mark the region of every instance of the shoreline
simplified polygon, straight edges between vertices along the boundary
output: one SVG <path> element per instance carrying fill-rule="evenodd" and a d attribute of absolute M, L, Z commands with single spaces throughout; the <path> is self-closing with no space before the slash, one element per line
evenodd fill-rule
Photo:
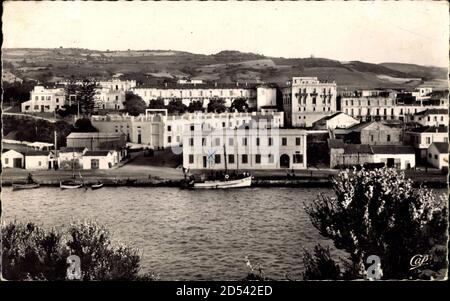
<path fill-rule="evenodd" d="M 313 188 L 315 187 L 332 188 L 332 183 L 329 178 L 324 178 L 312 177 L 314 178 L 302 179 L 261 179 L 255 178 L 252 182 L 252 187 L 258 187 L 303 188 Z M 112 179 L 106 179 L 102 178 L 101 180 L 105 187 L 145 187 L 152 188 L 161 187 L 182 188 L 182 179 L 178 180 L 164 179 L 146 179 L 144 180 L 136 178 L 130 178 L 125 181 L 121 181 L 118 183 L 114 183 Z M 448 183 L 444 181 L 438 181 L 435 180 L 431 181 L 413 181 L 413 185 L 415 188 L 422 187 L 441 189 L 448 188 Z M 42 187 L 60 187 L 60 180 L 44 180 L 42 181 L 35 181 Z M 8 179 L 2 179 L 1 184 L 2 187 L 11 187 L 14 182 L 18 183 L 23 181 L 15 181 Z M 98 182 L 87 180 L 83 181 L 88 185 Z"/>

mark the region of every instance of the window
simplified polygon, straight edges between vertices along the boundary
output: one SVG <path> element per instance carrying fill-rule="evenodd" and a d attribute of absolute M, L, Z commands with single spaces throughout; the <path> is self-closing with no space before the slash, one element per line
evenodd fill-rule
<path fill-rule="evenodd" d="M 220 164 L 221 162 L 221 155 L 220 154 L 216 154 L 215 157 L 215 162 L 216 164 Z"/>
<path fill-rule="evenodd" d="M 302 164 L 303 162 L 303 154 L 296 154 L 298 153 L 294 154 L 293 159 L 293 163 L 296 164 Z"/>
<path fill-rule="evenodd" d="M 259 146 L 260 144 L 260 139 L 258 136 L 256 139 L 256 145 Z"/>
<path fill-rule="evenodd" d="M 301 138 L 300 137 L 296 137 L 296 144 L 298 147 L 301 143 Z"/>
<path fill-rule="evenodd" d="M 234 139 L 233 138 L 229 138 L 229 146 L 233 146 L 234 144 Z"/>
<path fill-rule="evenodd" d="M 242 162 L 243 164 L 247 164 L 248 162 L 248 155 L 247 154 L 243 154 L 242 157 Z"/>
<path fill-rule="evenodd" d="M 247 146 L 247 138 L 243 138 L 242 140 L 242 144 L 245 146 Z"/>
<path fill-rule="evenodd" d="M 374 136 L 372 135 L 370 135 L 371 139 L 371 142 L 375 141 L 374 140 Z"/>
<path fill-rule="evenodd" d="M 42 164 L 42 162 L 40 161 L 38 161 L 38 166 L 41 166 Z"/>
<path fill-rule="evenodd" d="M 215 146 L 220 146 L 220 138 L 215 138 Z"/>
<path fill-rule="evenodd" d="M 432 156 L 430 152 L 428 155 L 429 158 L 432 158 Z"/>
<path fill-rule="evenodd" d="M 438 157 L 436 154 L 434 157 L 437 161 Z"/>
<path fill-rule="evenodd" d="M 387 135 L 387 142 L 390 142 L 391 140 L 391 136 L 389 135 Z"/>
<path fill-rule="evenodd" d="M 268 162 L 272 164 L 274 163 L 274 156 L 271 154 L 269 154 L 268 157 Z"/>
<path fill-rule="evenodd" d="M 170 124 L 167 128 L 168 132 L 171 132 L 171 127 Z"/>
<path fill-rule="evenodd" d="M 194 162 L 194 155 L 190 154 L 189 157 L 189 164 L 193 164 Z"/>
<path fill-rule="evenodd" d="M 313 97 L 312 100 L 312 104 L 315 105 L 316 105 L 316 97 Z"/>
<path fill-rule="evenodd" d="M 5 158 L 5 165 L 9 164 L 9 158 Z"/>
<path fill-rule="evenodd" d="M 206 146 L 206 138 L 202 138 L 202 146 Z"/>
<path fill-rule="evenodd" d="M 194 127 L 195 129 L 194 125 L 191 125 L 190 128 L 191 131 L 194 131 Z"/>
<path fill-rule="evenodd" d="M 287 138 L 286 137 L 282 137 L 282 145 L 285 146 L 287 145 Z"/>
<path fill-rule="evenodd" d="M 234 161 L 235 158 L 233 154 L 229 154 L 228 157 L 228 163 L 232 164 L 236 163 Z"/>
<path fill-rule="evenodd" d="M 189 146 L 193 146 L 194 144 L 194 138 L 189 138 Z"/>
<path fill-rule="evenodd" d="M 268 146 L 272 146 L 272 139 L 270 136 L 268 139 Z"/>
<path fill-rule="evenodd" d="M 426 137 L 426 144 L 430 144 L 431 142 L 431 138 L 430 137 Z"/>
<path fill-rule="evenodd" d="M 168 136 L 168 143 L 171 143 L 171 136 Z"/>
<path fill-rule="evenodd" d="M 255 162 L 256 164 L 260 164 L 261 162 L 261 156 L 262 155 L 259 154 L 255 155 Z"/>

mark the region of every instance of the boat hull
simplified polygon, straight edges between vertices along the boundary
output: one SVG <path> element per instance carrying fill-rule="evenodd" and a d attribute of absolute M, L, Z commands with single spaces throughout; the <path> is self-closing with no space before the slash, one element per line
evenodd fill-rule
<path fill-rule="evenodd" d="M 17 190 L 32 189 L 39 188 L 40 186 L 39 184 L 35 183 L 31 184 L 13 184 L 13 190 Z"/>
<path fill-rule="evenodd" d="M 103 184 L 92 184 L 91 187 L 92 191 L 93 190 L 99 189 L 103 187 Z"/>
<path fill-rule="evenodd" d="M 63 189 L 75 189 L 82 188 L 83 186 L 83 184 L 63 184 L 61 181 L 60 184 L 60 188 Z"/>
<path fill-rule="evenodd" d="M 196 189 L 222 189 L 235 188 L 239 188 L 250 187 L 251 185 L 252 178 L 251 176 L 240 179 L 224 181 L 207 181 L 199 183 L 194 183 L 193 188 Z"/>

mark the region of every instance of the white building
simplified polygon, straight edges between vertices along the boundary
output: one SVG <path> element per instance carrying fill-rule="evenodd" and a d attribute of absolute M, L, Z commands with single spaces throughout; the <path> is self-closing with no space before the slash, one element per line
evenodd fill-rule
<path fill-rule="evenodd" d="M 268 84 L 264 85 L 261 85 L 256 88 L 257 92 L 257 111 L 268 110 L 277 111 L 277 90 L 276 86 L 272 85 L 266 85 Z"/>
<path fill-rule="evenodd" d="M 448 168 L 449 152 L 449 144 L 444 142 L 433 142 L 428 149 L 427 156 L 427 162 L 431 165 L 439 169 L 442 169 L 446 167 Z"/>
<path fill-rule="evenodd" d="M 21 153 L 15 150 L 11 150 L 3 149 L 2 152 L 1 158 L 2 168 L 24 168 L 24 155 Z"/>
<path fill-rule="evenodd" d="M 97 89 L 97 91 L 95 105 L 97 109 L 110 110 L 121 110 L 124 108 L 125 96 L 125 92 L 121 90 L 114 90 L 107 88 L 100 88 L 102 89 Z"/>
<path fill-rule="evenodd" d="M 82 160 L 82 168 L 86 170 L 87 169 L 109 169 L 117 164 L 117 155 L 114 154 L 114 151 L 102 150 L 97 151 L 88 151 L 83 155 Z"/>
<path fill-rule="evenodd" d="M 202 130 L 200 125 L 196 127 L 193 131 L 186 132 L 183 136 L 183 166 L 192 170 L 221 170 L 225 169 L 232 170 L 277 169 L 305 169 L 307 166 L 306 140 L 307 134 L 305 130 L 297 129 L 281 129 L 265 123 L 257 123 L 256 127 L 251 125 L 232 129 L 216 129 L 212 130 L 206 129 Z"/>
<path fill-rule="evenodd" d="M 330 115 L 324 117 L 318 120 L 313 123 L 313 128 L 316 129 L 326 130 L 330 129 L 343 128 L 343 129 L 348 128 L 354 125 L 359 124 L 358 120 L 352 117 L 347 114 L 341 112 L 337 112 L 337 113 Z"/>
<path fill-rule="evenodd" d="M 388 145 L 370 145 L 373 152 L 373 163 L 384 163 L 386 167 L 391 167 L 399 169 L 407 169 L 414 168 L 416 164 L 415 161 L 415 153 L 414 149 L 410 146 Z"/>
<path fill-rule="evenodd" d="M 443 142 L 448 143 L 448 127 L 423 127 L 409 130 L 405 132 L 405 143 L 411 145 L 416 148 L 417 156 L 420 158 L 426 158 L 426 153 L 431 144 L 437 142 Z"/>
<path fill-rule="evenodd" d="M 256 108 L 256 86 L 244 83 L 228 84 L 216 83 L 212 84 L 208 83 L 199 83 L 195 82 L 191 83 L 185 83 L 177 84 L 169 83 L 139 86 L 132 89 L 133 93 L 140 96 L 146 103 L 148 106 L 151 100 L 163 99 L 166 106 L 172 99 L 179 99 L 187 106 L 193 101 L 200 101 L 203 103 L 203 107 L 206 108 L 211 99 L 220 99 L 224 100 L 226 106 L 230 107 L 233 101 L 238 98 L 245 98 L 250 108 Z"/>
<path fill-rule="evenodd" d="M 113 79 L 106 81 L 99 81 L 98 83 L 101 88 L 106 89 L 112 91 L 123 91 L 121 92 L 131 91 L 134 87 L 138 86 L 137 85 L 135 80 L 122 80 L 114 78 Z"/>
<path fill-rule="evenodd" d="M 25 154 L 25 169 L 40 170 L 52 169 L 53 168 L 56 161 L 56 159 L 52 151 L 31 151 L 26 153 Z"/>
<path fill-rule="evenodd" d="M 65 103 L 65 92 L 63 88 L 47 88 L 43 86 L 35 86 L 33 90 L 30 93 L 30 100 L 22 103 L 21 106 L 21 112 L 49 112 L 53 113 L 56 110 L 62 107 Z"/>
<path fill-rule="evenodd" d="M 284 123 L 283 112 L 224 113 L 188 113 L 178 116 L 168 116 L 164 114 L 148 114 L 135 117 L 127 115 L 91 116 L 91 123 L 101 132 L 112 133 L 122 133 L 126 135 L 128 142 L 146 145 L 151 148 L 161 148 L 181 146 L 183 142 L 183 134 L 186 128 L 192 124 L 196 124 L 200 123 L 213 128 L 233 128 L 241 126 L 254 120 L 266 120 L 273 123 L 278 127 L 283 127 Z"/>
<path fill-rule="evenodd" d="M 424 126 L 446 126 L 450 123 L 449 122 L 448 108 L 429 108 L 425 110 L 417 113 L 412 116 L 411 119 L 412 122 L 416 122 Z"/>
<path fill-rule="evenodd" d="M 336 102 L 337 87 L 335 82 L 319 81 L 317 77 L 294 77 L 288 86 L 281 88 L 283 102 L 283 106 L 287 125 L 298 127 L 311 127 L 314 122 L 326 115 L 334 114 L 337 111 Z"/>

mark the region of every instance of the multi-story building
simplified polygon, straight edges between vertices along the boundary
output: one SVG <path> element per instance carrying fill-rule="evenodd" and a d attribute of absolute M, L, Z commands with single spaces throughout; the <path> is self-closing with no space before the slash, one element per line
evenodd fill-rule
<path fill-rule="evenodd" d="M 113 78 L 113 79 L 106 81 L 99 81 L 98 83 L 101 88 L 104 88 L 113 91 L 124 91 L 122 92 L 131 91 L 135 86 L 136 88 L 137 84 L 135 80 L 122 80 Z"/>
<path fill-rule="evenodd" d="M 395 119 L 402 120 L 407 122 L 411 120 L 412 115 L 419 113 L 433 107 L 440 108 L 444 108 L 449 105 L 447 100 L 441 99 L 431 102 L 424 102 L 425 99 L 430 100 L 429 91 L 424 89 L 424 93 L 416 92 L 422 95 L 417 101 L 415 96 L 411 96 L 410 102 L 403 97 L 399 97 L 401 93 L 400 94 L 394 91 L 370 90 L 366 90 L 349 92 L 345 91 L 341 93 L 340 106 L 341 111 L 361 121 L 384 120 L 391 120 Z"/>
<path fill-rule="evenodd" d="M 185 132 L 183 136 L 183 166 L 192 170 L 221 170 L 225 169 L 232 170 L 277 169 L 305 169 L 307 166 L 307 154 L 306 150 L 307 140 L 307 134 L 305 130 L 299 129 L 283 129 L 275 127 L 274 124 L 266 123 L 259 123 L 255 126 L 249 125 L 245 125 L 238 128 L 224 129 L 203 129 L 199 126 L 192 131 Z"/>
<path fill-rule="evenodd" d="M 427 150 L 432 143 L 437 142 L 444 142 L 448 143 L 448 126 L 441 126 L 437 127 L 433 126 L 427 126 L 425 127 L 421 127 L 409 130 L 405 132 L 404 143 L 411 145 L 416 149 L 416 155 L 418 160 L 427 158 L 426 157 Z"/>
<path fill-rule="evenodd" d="M 65 104 L 65 92 L 63 88 L 47 88 L 43 86 L 39 85 L 34 87 L 30 94 L 30 100 L 22 103 L 21 106 L 21 112 L 54 112 Z"/>
<path fill-rule="evenodd" d="M 202 101 L 204 107 L 206 108 L 211 99 L 220 99 L 224 100 L 226 106 L 229 107 L 235 99 L 240 98 L 246 99 L 250 108 L 256 108 L 256 86 L 253 84 L 242 83 L 230 84 L 195 82 L 170 83 L 138 86 L 132 89 L 133 93 L 138 95 L 146 102 L 147 106 L 151 100 L 163 99 L 166 106 L 171 99 L 180 99 L 185 105 L 189 105 L 193 101 Z"/>
<path fill-rule="evenodd" d="M 372 121 L 358 124 L 347 129 L 347 137 L 346 141 L 357 144 L 378 145 L 399 145 L 403 144 L 402 130 L 394 127 L 390 127 L 379 122 Z"/>
<path fill-rule="evenodd" d="M 283 106 L 285 113 L 285 117 L 287 125 L 295 127 L 310 127 L 316 121 L 326 115 L 330 115 L 336 112 L 337 109 L 336 104 L 336 82 L 319 81 L 317 77 L 294 77 L 290 83 L 285 87 L 281 88 L 283 102 Z"/>
<path fill-rule="evenodd" d="M 95 105 L 97 109 L 116 110 L 121 110 L 124 108 L 125 96 L 125 92 L 121 90 L 115 90 L 108 88 L 99 88 L 101 89 L 97 89 L 97 93 L 95 97 L 96 99 L 96 105 Z"/>
<path fill-rule="evenodd" d="M 200 123 L 211 128 L 233 128 L 241 126 L 252 121 L 266 120 L 278 127 L 284 126 L 283 112 L 264 112 L 240 113 L 236 112 L 232 113 L 223 113 L 219 114 L 213 113 L 188 113 L 177 116 L 167 116 L 167 114 L 156 113 L 148 114 L 152 110 L 147 110 L 147 114 L 137 116 L 121 115 L 91 116 L 91 123 L 101 132 L 121 133 L 125 134 L 129 142 L 146 145 L 151 148 L 163 148 L 180 146 L 183 142 L 183 134 L 187 126 L 189 129 L 191 125 Z"/>
<path fill-rule="evenodd" d="M 425 110 L 417 113 L 412 116 L 411 117 L 410 121 L 419 123 L 423 126 L 445 126 L 449 124 L 449 120 L 448 109 L 446 108 L 430 108 Z"/>

